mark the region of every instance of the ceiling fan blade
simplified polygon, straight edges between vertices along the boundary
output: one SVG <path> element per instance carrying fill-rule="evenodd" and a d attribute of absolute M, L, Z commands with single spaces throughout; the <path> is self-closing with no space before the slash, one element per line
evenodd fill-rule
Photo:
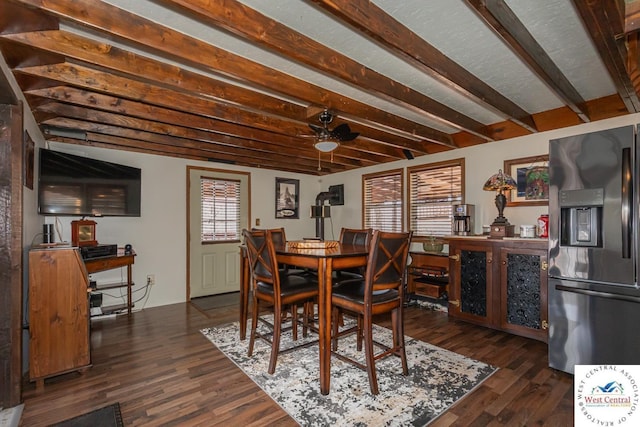
<path fill-rule="evenodd" d="M 317 135 L 318 136 L 327 136 L 329 133 L 328 129 L 327 129 L 324 127 L 319 126 L 312 124 L 308 124 L 308 125 Z"/>
<path fill-rule="evenodd" d="M 360 134 L 351 132 L 350 128 L 348 124 L 341 124 L 331 131 L 332 136 L 340 141 L 350 141 L 356 138 Z"/>

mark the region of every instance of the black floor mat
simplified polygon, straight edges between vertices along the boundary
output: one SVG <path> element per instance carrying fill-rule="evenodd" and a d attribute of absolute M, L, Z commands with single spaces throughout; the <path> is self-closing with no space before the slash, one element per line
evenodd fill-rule
<path fill-rule="evenodd" d="M 90 412 L 61 422 L 53 425 L 53 427 L 122 427 L 124 426 L 121 415 L 119 403 L 116 403 Z"/>

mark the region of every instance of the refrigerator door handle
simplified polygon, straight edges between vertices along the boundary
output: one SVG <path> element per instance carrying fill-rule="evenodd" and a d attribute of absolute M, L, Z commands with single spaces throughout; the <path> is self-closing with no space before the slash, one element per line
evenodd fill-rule
<path fill-rule="evenodd" d="M 616 294 L 608 292 L 603 292 L 590 290 L 571 287 L 566 286 L 562 285 L 555 285 L 556 290 L 597 297 L 626 301 L 637 303 L 640 303 L 640 297 L 636 297 L 627 295 Z"/>
<path fill-rule="evenodd" d="M 623 148 L 622 153 L 621 189 L 621 222 L 622 244 L 622 258 L 630 258 L 631 256 L 632 216 L 633 202 L 633 186 L 631 162 L 631 148 Z"/>

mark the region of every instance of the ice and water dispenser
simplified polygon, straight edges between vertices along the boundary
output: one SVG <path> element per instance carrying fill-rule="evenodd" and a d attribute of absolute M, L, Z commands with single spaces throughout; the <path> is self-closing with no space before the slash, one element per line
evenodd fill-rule
<path fill-rule="evenodd" d="M 562 190 L 559 194 L 560 216 L 560 245 L 565 246 L 602 247 L 602 216 L 604 201 L 604 189 L 600 188 L 595 189 L 567 190 Z"/>

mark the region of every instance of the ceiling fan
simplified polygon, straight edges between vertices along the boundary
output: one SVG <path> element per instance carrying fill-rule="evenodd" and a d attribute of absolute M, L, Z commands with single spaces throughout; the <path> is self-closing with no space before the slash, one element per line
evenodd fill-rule
<path fill-rule="evenodd" d="M 311 124 L 308 125 L 315 133 L 316 141 L 313 146 L 319 151 L 324 152 L 331 152 L 337 148 L 340 144 L 340 142 L 344 142 L 354 140 L 360 134 L 352 132 L 348 124 L 341 124 L 333 129 L 329 129 L 328 125 L 333 121 L 334 116 L 326 109 L 317 117 L 322 124 L 322 126 Z"/>

